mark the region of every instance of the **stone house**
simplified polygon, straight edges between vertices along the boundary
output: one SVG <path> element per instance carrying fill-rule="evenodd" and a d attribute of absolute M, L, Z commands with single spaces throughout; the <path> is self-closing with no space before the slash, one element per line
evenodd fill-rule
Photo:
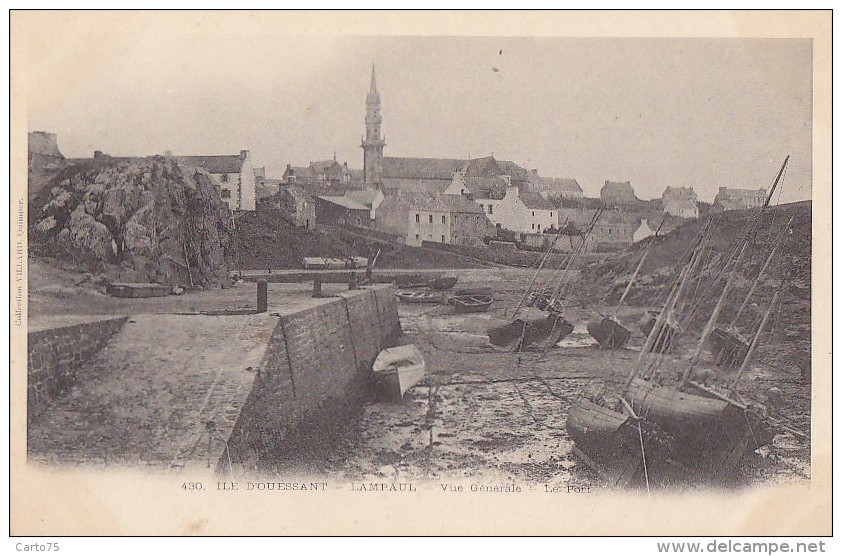
<path fill-rule="evenodd" d="M 754 208 L 762 206 L 765 202 L 767 194 L 766 190 L 762 188 L 754 190 L 748 189 L 737 189 L 724 187 L 720 187 L 711 210 L 718 211 L 737 210 Z"/>
<path fill-rule="evenodd" d="M 661 200 L 664 213 L 681 218 L 698 218 L 699 214 L 697 202 L 697 195 L 692 187 L 675 187 L 667 186 L 662 195 Z"/>
<path fill-rule="evenodd" d="M 300 186 L 289 186 L 280 190 L 276 195 L 278 208 L 282 210 L 296 226 L 308 229 L 315 229 L 316 221 L 316 204 L 312 197 Z"/>
<path fill-rule="evenodd" d="M 202 168 L 207 172 L 212 181 L 219 189 L 222 200 L 226 202 L 231 210 L 243 210 L 254 211 L 256 207 L 256 178 L 249 150 L 242 150 L 239 155 L 183 156 L 173 157 L 180 166 Z"/>
<path fill-rule="evenodd" d="M 633 204 L 638 203 L 641 201 L 636 196 L 634 190 L 629 181 L 621 182 L 617 182 L 606 180 L 604 185 L 600 191 L 600 197 L 602 201 L 610 205 Z"/>
<path fill-rule="evenodd" d="M 463 245 L 478 245 L 487 236 L 493 235 L 493 226 L 478 205 L 463 195 L 432 194 L 403 192 L 399 190 L 386 195 L 378 210 L 375 227 L 380 230 L 400 236 L 408 246 L 421 246 L 423 241 Z"/>

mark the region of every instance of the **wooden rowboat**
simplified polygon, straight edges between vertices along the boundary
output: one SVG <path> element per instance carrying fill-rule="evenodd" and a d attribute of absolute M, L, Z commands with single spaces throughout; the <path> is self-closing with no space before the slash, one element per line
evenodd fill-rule
<path fill-rule="evenodd" d="M 442 295 L 436 292 L 416 291 L 397 291 L 395 294 L 401 302 L 408 303 L 440 303 L 442 299 Z"/>
<path fill-rule="evenodd" d="M 448 302 L 454 309 L 455 313 L 467 313 L 488 312 L 493 300 L 491 295 L 457 295 L 449 298 Z"/>
<path fill-rule="evenodd" d="M 397 401 L 402 399 L 407 390 L 415 385 L 425 377 L 425 362 L 423 356 L 415 345 L 411 344 L 385 349 L 379 353 L 373 364 L 373 373 L 376 387 L 384 397 Z"/>

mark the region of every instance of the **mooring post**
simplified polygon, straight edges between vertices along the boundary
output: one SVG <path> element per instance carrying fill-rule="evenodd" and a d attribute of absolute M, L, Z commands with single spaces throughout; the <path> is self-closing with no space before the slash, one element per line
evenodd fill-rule
<path fill-rule="evenodd" d="M 321 277 L 317 276 L 313 280 L 313 292 L 312 297 L 317 298 L 322 297 L 322 292 L 321 285 L 322 287 Z"/>
<path fill-rule="evenodd" d="M 260 279 L 257 283 L 257 311 L 260 313 L 267 312 L 268 306 L 268 282 L 264 279 Z"/>

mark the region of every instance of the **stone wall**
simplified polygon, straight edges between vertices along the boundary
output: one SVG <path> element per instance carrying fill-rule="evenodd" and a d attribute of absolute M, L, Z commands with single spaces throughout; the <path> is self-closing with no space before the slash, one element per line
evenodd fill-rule
<path fill-rule="evenodd" d="M 345 423 L 370 391 L 370 368 L 379 351 L 394 344 L 401 332 L 393 286 L 373 286 L 367 289 L 341 293 L 336 299 L 281 317 L 271 337 L 266 358 L 229 440 L 231 455 L 235 464 L 251 470 L 281 471 L 287 463 L 298 469 L 309 460 L 317 461 L 333 450 L 339 438 L 346 436 Z"/>
<path fill-rule="evenodd" d="M 83 365 L 104 346 L 107 341 L 124 326 L 127 316 L 105 318 L 74 324 L 68 324 L 32 330 L 28 333 L 28 398 L 27 409 L 29 421 L 38 417 L 52 400 L 61 396 L 80 380 L 79 372 Z"/>

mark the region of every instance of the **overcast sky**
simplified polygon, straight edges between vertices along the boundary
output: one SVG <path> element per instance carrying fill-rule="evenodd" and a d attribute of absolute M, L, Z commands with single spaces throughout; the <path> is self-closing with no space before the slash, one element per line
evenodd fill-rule
<path fill-rule="evenodd" d="M 91 156 L 95 148 L 114 155 L 147 155 L 170 150 L 176 154 L 227 154 L 249 149 L 257 165 L 266 165 L 269 176 L 280 177 L 286 164 L 300 165 L 334 156 L 355 168 L 362 168 L 361 140 L 371 63 L 376 63 L 388 156 L 468 158 L 491 155 L 539 170 L 543 176 L 577 178 L 588 196 L 595 196 L 606 179 L 631 182 L 640 198 L 659 197 L 665 186 L 693 186 L 702 200 L 711 201 L 720 186 L 747 188 L 767 187 L 787 153 L 792 156 L 781 198 L 782 202 L 811 198 L 812 54 L 810 40 L 774 39 L 602 39 L 411 37 L 329 37 L 194 33 L 162 35 L 138 32 L 102 44 L 94 28 L 58 49 L 51 48 L 50 37 L 32 37 L 29 112 L 29 129 L 58 132 L 61 151 L 68 157 Z"/>

